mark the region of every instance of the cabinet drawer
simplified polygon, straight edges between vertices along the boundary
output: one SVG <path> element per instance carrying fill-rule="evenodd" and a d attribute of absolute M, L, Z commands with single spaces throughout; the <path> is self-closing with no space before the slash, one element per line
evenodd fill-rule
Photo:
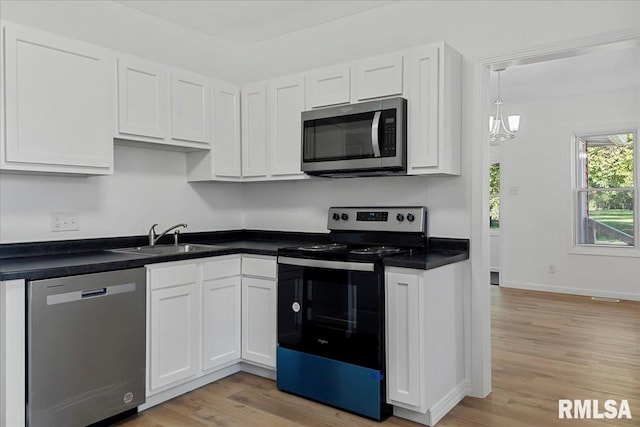
<path fill-rule="evenodd" d="M 264 258 L 246 257 L 242 257 L 242 275 L 265 277 L 274 279 L 276 278 L 277 264 L 275 258 L 271 257 Z"/>
<path fill-rule="evenodd" d="M 203 265 L 203 280 L 207 280 L 240 275 L 241 273 L 241 257 L 233 257 L 205 262 Z"/>
<path fill-rule="evenodd" d="M 198 275 L 197 266 L 194 262 L 193 264 L 172 265 L 160 267 L 148 266 L 148 275 L 152 290 L 198 282 Z"/>

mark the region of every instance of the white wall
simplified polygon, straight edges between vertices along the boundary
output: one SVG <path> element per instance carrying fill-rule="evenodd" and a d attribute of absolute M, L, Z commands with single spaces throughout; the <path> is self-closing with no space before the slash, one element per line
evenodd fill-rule
<path fill-rule="evenodd" d="M 145 235 L 152 223 L 159 223 L 158 231 L 177 223 L 184 222 L 188 224 L 187 232 L 242 228 L 243 192 L 240 184 L 209 185 L 200 183 L 190 184 L 186 182 L 186 159 L 184 153 L 115 145 L 115 168 L 113 176 L 87 177 L 48 176 L 25 174 L 0 174 L 0 243 L 138 235 Z M 79 212 L 80 230 L 71 232 L 50 232 L 50 212 L 73 211 Z"/>
<path fill-rule="evenodd" d="M 603 129 L 612 124 L 635 123 L 637 127 L 640 110 L 637 88 L 605 93 L 586 88 L 584 95 L 558 99 L 550 99 L 510 106 L 512 112 L 521 113 L 521 127 L 515 139 L 502 145 L 501 156 L 501 228 L 503 255 L 501 286 L 640 300 L 640 259 L 636 257 L 618 257 L 574 254 L 569 252 L 572 248 L 573 213 L 571 199 L 571 137 L 574 132 Z M 556 274 L 548 273 L 548 265 L 556 265 Z M 518 195 L 511 194 L 511 187 L 517 187 Z"/>
<path fill-rule="evenodd" d="M 360 179 L 336 181 L 244 184 L 244 191 L 230 184 L 186 184 L 175 174 L 165 186 L 189 194 L 175 211 L 166 207 L 166 222 L 188 220 L 182 212 L 190 216 L 204 206 L 203 214 L 192 220 L 193 228 L 217 229 L 241 222 L 245 228 L 325 231 L 326 206 L 336 204 L 424 204 L 431 209 L 431 231 L 433 235 L 466 237 L 470 235 L 471 164 L 480 160 L 470 158 L 471 146 L 479 141 L 471 133 L 471 108 L 473 95 L 471 63 L 473 57 L 638 27 L 640 19 L 639 2 L 615 1 L 572 2 L 541 1 L 521 2 L 460 1 L 398 2 L 307 29 L 242 47 L 236 47 L 177 25 L 162 21 L 113 2 L 95 1 L 70 1 L 20 2 L 1 1 L 0 12 L 4 19 L 58 33 L 169 64 L 240 83 L 262 79 L 444 39 L 464 55 L 463 83 L 462 176 Z M 65 233 L 64 238 L 141 233 L 150 221 L 156 221 L 158 209 L 141 202 L 134 206 L 122 203 L 119 195 L 112 191 L 99 200 L 95 196 L 101 187 L 121 187 L 134 193 L 139 181 L 153 180 L 134 168 L 125 179 L 116 164 L 116 176 L 101 178 L 55 178 L 2 176 L 0 242 L 55 238 L 43 228 L 48 227 L 48 214 L 58 198 L 69 200 L 60 209 L 87 202 L 89 213 L 81 213 L 81 232 L 76 237 Z M 112 218 L 126 218 L 126 210 L 137 211 L 137 223 L 129 226 L 120 222 L 105 229 L 104 224 L 113 223 Z M 180 154 L 150 153 L 146 156 L 177 159 Z M 244 205 L 244 216 L 226 216 Z M 167 191 L 157 190 L 156 196 L 177 197 Z M 235 201 L 239 194 L 245 202 Z"/>

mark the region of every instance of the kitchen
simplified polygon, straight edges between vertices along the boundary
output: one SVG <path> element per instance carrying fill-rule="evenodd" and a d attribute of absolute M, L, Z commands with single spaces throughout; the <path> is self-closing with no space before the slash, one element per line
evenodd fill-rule
<path fill-rule="evenodd" d="M 2 243 L 143 235 L 154 222 L 167 226 L 179 222 L 188 222 L 190 232 L 248 229 L 326 233 L 326 210 L 328 206 L 387 204 L 392 205 L 429 206 L 430 235 L 473 239 L 477 227 L 472 216 L 472 177 L 475 159 L 471 124 L 466 119 L 462 127 L 462 174 L 458 177 L 438 176 L 226 183 L 186 183 L 187 163 L 184 153 L 143 148 L 119 143 L 114 148 L 115 163 L 113 176 L 87 178 L 17 174 L 2 174 L 2 221 L 0 232 Z M 2 18 L 47 31 L 62 34 L 119 51 L 230 81 L 251 82 L 443 40 L 464 53 L 462 115 L 468 118 L 472 113 L 471 58 L 488 54 L 619 30 L 599 16 L 627 17 L 628 27 L 637 26 L 633 12 L 627 14 L 624 3 L 575 7 L 544 5 L 490 6 L 502 12 L 512 30 L 486 27 L 486 20 L 498 18 L 482 5 L 464 4 L 467 17 L 461 17 L 461 6 L 444 3 L 438 5 L 441 18 L 430 18 L 428 5 L 393 2 L 333 24 L 321 34 L 307 33 L 307 39 L 288 36 L 238 47 L 240 54 L 228 44 L 111 2 L 68 2 L 35 4 L 3 2 Z M 80 212 L 80 230 L 66 233 L 50 232 L 50 212 Z M 397 31 L 382 33 L 366 23 L 381 22 L 386 13 L 404 17 L 393 23 Z M 317 36 L 325 40 L 314 55 L 292 55 L 291 52 L 306 52 Z M 479 372 L 473 379 L 476 396 L 488 392 Z M 576 15 L 591 25 L 565 26 L 566 22 L 576 22 Z M 343 37 L 352 33 L 354 24 L 363 34 L 357 39 Z M 538 25 L 550 25 L 543 41 L 537 29 Z M 519 27 L 519 41 L 503 35 Z M 35 198 L 25 198 L 23 194 L 36 194 Z M 226 58 L 226 61 L 213 61 L 209 58 Z M 407 27 L 400 21 L 413 20 Z M 532 21 L 532 13 L 541 18 Z"/>

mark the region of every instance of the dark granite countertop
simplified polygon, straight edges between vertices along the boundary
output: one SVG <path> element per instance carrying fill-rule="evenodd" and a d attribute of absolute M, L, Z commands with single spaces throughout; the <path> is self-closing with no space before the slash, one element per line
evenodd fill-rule
<path fill-rule="evenodd" d="M 413 251 L 412 253 L 388 257 L 383 260 L 384 266 L 390 266 L 426 270 L 469 259 L 469 239 L 437 238 L 432 238 L 429 238 L 428 250 Z"/>
<path fill-rule="evenodd" d="M 245 230 L 198 233 L 186 233 L 181 236 L 181 243 L 195 243 L 215 245 L 211 250 L 189 253 L 149 256 L 149 255 L 115 252 L 112 249 L 147 245 L 146 236 L 123 237 L 54 242 L 43 242 L 8 244 L 0 244 L 0 281 L 16 279 L 34 280 L 140 267 L 148 264 L 242 253 L 259 255 L 276 256 L 279 248 L 299 245 L 311 242 L 328 241 L 328 234 Z M 409 255 L 394 256 L 385 259 L 385 265 L 419 269 L 428 269 L 468 259 L 468 239 L 453 239 L 429 238 L 429 251 L 419 251 Z"/>

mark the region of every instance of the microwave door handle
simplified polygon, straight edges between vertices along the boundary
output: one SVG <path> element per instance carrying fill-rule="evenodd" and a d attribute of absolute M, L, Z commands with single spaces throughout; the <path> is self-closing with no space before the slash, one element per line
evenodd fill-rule
<path fill-rule="evenodd" d="M 372 124 L 371 133 L 372 146 L 374 157 L 378 158 L 381 157 L 379 142 L 379 128 L 381 115 L 381 111 L 376 111 L 374 115 Z"/>

